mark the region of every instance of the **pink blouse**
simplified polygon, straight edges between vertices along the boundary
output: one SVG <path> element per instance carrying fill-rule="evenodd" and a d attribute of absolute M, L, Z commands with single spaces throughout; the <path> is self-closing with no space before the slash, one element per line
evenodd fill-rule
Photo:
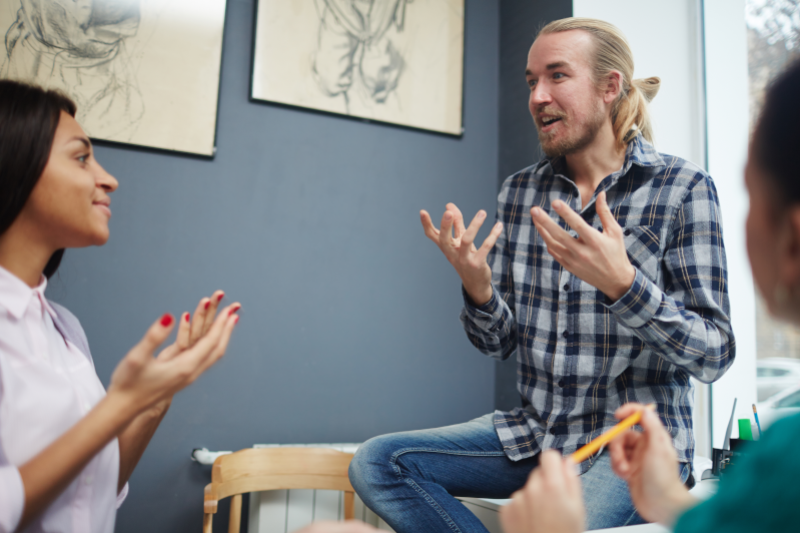
<path fill-rule="evenodd" d="M 0 533 L 16 531 L 24 506 L 24 490 L 18 467 L 34 457 L 87 414 L 106 394 L 96 373 L 90 356 L 81 352 L 72 342 L 67 341 L 54 324 L 55 311 L 44 296 L 47 281 L 43 276 L 37 288 L 32 288 L 0 266 Z M 127 484 L 118 497 L 119 450 L 118 443 L 116 438 L 96 455 L 48 509 L 23 531 L 30 532 L 113 533 L 116 510 L 127 493 Z"/>

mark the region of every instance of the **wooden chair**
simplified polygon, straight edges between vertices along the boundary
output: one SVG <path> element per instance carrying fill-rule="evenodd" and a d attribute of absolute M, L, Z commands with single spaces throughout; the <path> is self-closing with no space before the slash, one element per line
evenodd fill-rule
<path fill-rule="evenodd" d="M 240 533 L 242 494 L 257 491 L 289 489 L 320 489 L 344 491 L 344 519 L 354 519 L 354 490 L 348 478 L 348 468 L 353 455 L 328 448 L 304 448 L 279 447 L 271 448 L 247 449 L 218 457 L 212 466 L 212 482 L 205 487 L 203 533 L 212 533 L 212 521 L 220 500 L 232 496 L 230 511 L 229 533 Z"/>

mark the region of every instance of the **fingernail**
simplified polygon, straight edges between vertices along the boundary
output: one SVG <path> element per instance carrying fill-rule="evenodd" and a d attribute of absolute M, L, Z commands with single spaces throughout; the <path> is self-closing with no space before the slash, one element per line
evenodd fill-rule
<path fill-rule="evenodd" d="M 533 216 L 538 217 L 540 214 L 540 210 L 538 207 L 534 207 L 532 210 L 532 212 Z"/>
<path fill-rule="evenodd" d="M 238 305 L 229 310 L 229 316 L 238 311 L 238 310 L 242 307 Z"/>
<path fill-rule="evenodd" d="M 240 316 L 238 314 L 234 319 L 234 324 L 237 324 L 239 320 Z"/>
<path fill-rule="evenodd" d="M 163 327 L 167 327 L 171 325 L 173 321 L 173 318 L 171 314 L 167 313 L 162 316 L 160 323 Z"/>
<path fill-rule="evenodd" d="M 207 310 L 210 306 L 211 300 L 210 300 L 206 301 L 206 302 L 204 306 L 205 307 L 203 308 Z"/>
<path fill-rule="evenodd" d="M 222 293 L 218 296 L 217 300 L 218 302 L 222 300 L 224 296 L 224 293 Z"/>
<path fill-rule="evenodd" d="M 186 322 L 188 323 L 190 319 L 190 316 L 188 312 L 186 313 L 185 313 L 184 317 Z"/>

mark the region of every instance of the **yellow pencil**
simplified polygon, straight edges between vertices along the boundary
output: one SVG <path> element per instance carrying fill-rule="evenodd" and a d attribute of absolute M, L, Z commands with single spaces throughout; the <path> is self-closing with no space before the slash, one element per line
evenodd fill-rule
<path fill-rule="evenodd" d="M 613 427 L 573 453 L 571 457 L 574 463 L 578 464 L 588 458 L 623 432 L 639 422 L 642 414 L 642 409 L 626 418 Z M 655 402 L 647 405 L 644 409 L 653 411 L 656 407 Z"/>

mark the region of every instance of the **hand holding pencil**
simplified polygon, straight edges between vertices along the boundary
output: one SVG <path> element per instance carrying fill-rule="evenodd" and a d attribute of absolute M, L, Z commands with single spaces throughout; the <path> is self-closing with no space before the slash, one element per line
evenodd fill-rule
<path fill-rule="evenodd" d="M 640 515 L 647 520 L 671 526 L 678 515 L 697 502 L 685 487 L 679 474 L 679 465 L 671 437 L 654 411 L 654 406 L 629 403 L 618 409 L 615 415 L 621 422 L 567 458 L 563 458 L 554 450 L 543 451 L 540 457 L 540 466 L 533 470 L 525 486 L 512 495 L 511 503 L 502 509 L 500 518 L 506 533 L 575 533 L 583 531 L 585 513 L 580 482 L 574 465 L 590 457 L 608 443 L 613 471 L 628 484 L 632 499 Z M 642 432 L 627 430 L 636 424 L 641 424 Z"/>
<path fill-rule="evenodd" d="M 694 504 L 695 500 L 690 496 L 679 475 L 679 465 L 671 437 L 654 411 L 639 404 L 630 403 L 623 406 L 616 411 L 615 416 L 620 419 L 629 417 L 638 413 L 643 432 L 627 431 L 609 443 L 612 467 L 616 475 L 625 480 L 628 484 L 632 499 L 640 515 L 648 521 L 657 522 L 670 526 L 681 512 Z"/>
<path fill-rule="evenodd" d="M 655 403 L 640 409 L 634 408 L 624 420 L 574 453 L 568 458 L 562 458 L 557 451 L 549 450 L 542 452 L 539 457 L 539 467 L 533 470 L 525 486 L 513 494 L 511 503 L 501 510 L 501 520 L 505 533 L 563 533 L 580 532 L 585 529 L 585 512 L 580 481 L 576 472 L 575 465 L 595 454 L 605 445 L 639 422 L 644 411 L 654 411 Z"/>

